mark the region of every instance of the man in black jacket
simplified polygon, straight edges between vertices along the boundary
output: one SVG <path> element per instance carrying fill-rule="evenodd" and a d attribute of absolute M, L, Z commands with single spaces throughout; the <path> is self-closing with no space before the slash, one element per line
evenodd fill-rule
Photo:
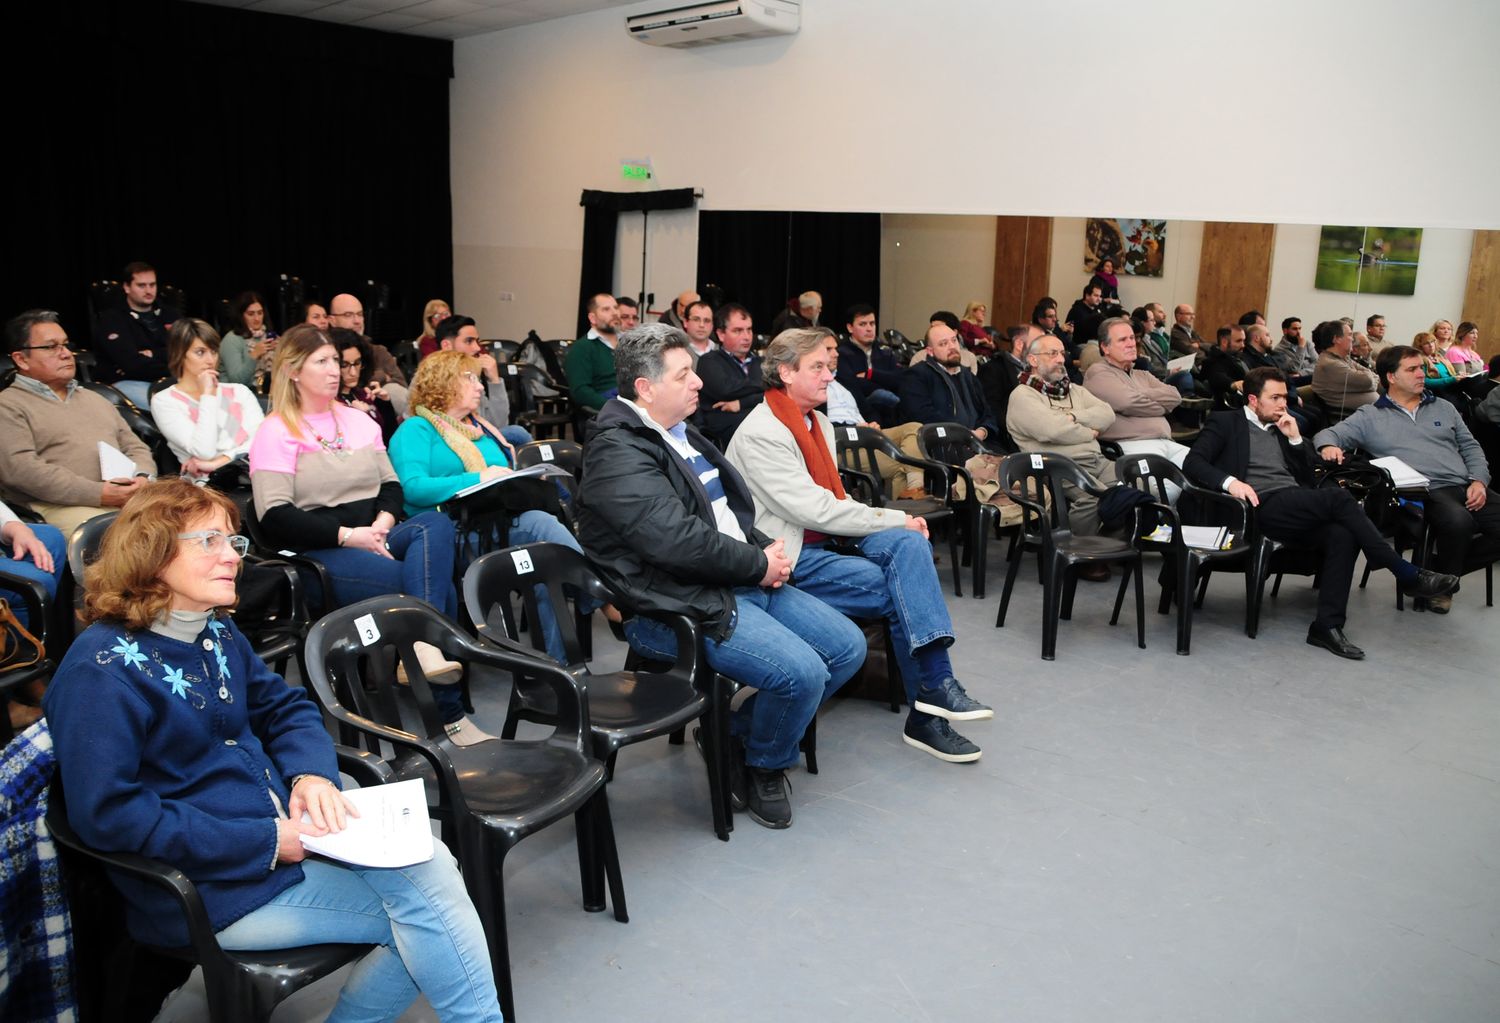
<path fill-rule="evenodd" d="M 1348 659 L 1363 659 L 1364 653 L 1344 636 L 1346 608 L 1357 553 L 1363 551 L 1371 566 L 1391 570 L 1404 593 L 1427 597 L 1449 594 L 1459 585 L 1456 577 L 1423 570 L 1403 559 L 1380 534 L 1357 501 L 1342 487 L 1314 488 L 1311 445 L 1301 436 L 1296 420 L 1286 412 L 1286 376 L 1275 368 L 1257 368 L 1244 377 L 1245 409 L 1212 413 L 1185 460 L 1184 472 L 1196 484 L 1224 491 L 1253 505 L 1259 528 L 1269 537 L 1300 546 L 1319 546 L 1323 549 L 1317 615 L 1309 629 L 1306 642 Z"/>
<path fill-rule="evenodd" d="M 901 375 L 901 410 L 904 420 L 923 423 L 956 422 L 968 428 L 982 441 L 999 433 L 999 427 L 975 374 L 962 366 L 962 350 L 955 330 L 941 322 L 933 322 L 925 334 L 928 358 L 915 363 Z"/>
<path fill-rule="evenodd" d="M 997 423 L 997 441 L 1006 450 L 1017 450 L 1005 426 L 1007 408 L 1011 392 L 1015 389 L 1020 375 L 1029 369 L 1025 354 L 1033 339 L 1046 332 L 1036 325 L 1012 326 L 1007 330 L 1007 342 L 978 370 L 977 377 L 986 401 Z"/>
<path fill-rule="evenodd" d="M 866 304 L 855 304 L 846 311 L 847 339 L 838 344 L 838 369 L 836 378 L 881 425 L 887 427 L 896 425 L 902 421 L 895 411 L 899 402 L 898 391 L 902 373 L 894 352 L 878 343 L 875 308 Z"/>
<path fill-rule="evenodd" d="M 1245 344 L 1245 328 L 1238 325 L 1228 325 L 1218 328 L 1215 346 L 1207 351 L 1201 365 L 1200 376 L 1207 384 L 1216 409 L 1222 410 L 1229 407 L 1229 396 L 1231 392 L 1239 392 L 1247 371 L 1241 359 Z"/>
<path fill-rule="evenodd" d="M 94 352 L 98 363 L 95 375 L 96 381 L 114 385 L 141 409 L 149 409 L 149 388 L 151 383 L 167 375 L 167 331 L 181 315 L 175 308 L 157 303 L 158 284 L 156 270 L 145 262 L 131 262 L 122 271 L 123 307 L 104 310 L 97 319 L 94 332 Z"/>
<path fill-rule="evenodd" d="M 701 623 L 707 660 L 716 671 L 758 690 L 735 714 L 731 731 L 742 743 L 750 782 L 744 798 L 754 820 L 770 828 L 785 828 L 791 823 L 790 794 L 783 770 L 798 761 L 800 739 L 819 706 L 858 670 L 867 648 L 861 631 L 831 607 L 787 584 L 791 570 L 782 539 L 767 537 L 754 528 L 754 503 L 744 481 L 713 444 L 687 422 L 697 407 L 700 387 L 682 331 L 657 322 L 623 334 L 614 353 L 619 396 L 602 407 L 585 451 L 582 488 L 575 501 L 580 542 L 608 585 L 638 614 L 624 625 L 632 646 L 653 659 L 673 660 L 677 639 L 667 626 L 638 612 L 683 614 Z"/>
<path fill-rule="evenodd" d="M 752 353 L 753 330 L 751 316 L 745 306 L 729 302 L 714 314 L 715 330 L 720 344 L 697 359 L 696 372 L 703 382 L 699 397 L 703 432 L 722 448 L 726 446 L 741 422 L 764 399 L 765 387 L 760 356 Z"/>

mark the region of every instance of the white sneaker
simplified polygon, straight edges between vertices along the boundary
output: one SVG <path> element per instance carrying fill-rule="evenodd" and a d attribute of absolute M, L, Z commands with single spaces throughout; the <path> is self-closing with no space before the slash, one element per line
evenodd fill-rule
<path fill-rule="evenodd" d="M 441 685 L 453 684 L 459 681 L 462 671 L 462 665 L 457 662 L 446 659 L 438 648 L 430 644 L 418 641 L 414 643 L 413 649 L 423 673 L 430 684 Z M 398 684 L 406 685 L 410 684 L 404 665 L 398 660 L 396 675 Z"/>
<path fill-rule="evenodd" d="M 455 745 L 462 747 L 472 746 L 495 737 L 479 729 L 467 716 L 457 721 L 444 726 L 446 732 Z"/>

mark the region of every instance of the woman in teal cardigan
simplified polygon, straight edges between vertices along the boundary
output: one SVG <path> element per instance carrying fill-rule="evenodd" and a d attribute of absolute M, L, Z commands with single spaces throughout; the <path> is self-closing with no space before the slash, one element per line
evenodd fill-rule
<path fill-rule="evenodd" d="M 456 351 L 440 351 L 422 360 L 410 387 L 410 415 L 395 432 L 389 444 L 389 456 L 401 483 L 408 516 L 434 510 L 466 487 L 513 472 L 515 453 L 496 427 L 477 415 L 482 390 L 477 359 Z M 512 545 L 552 542 L 582 552 L 578 541 L 556 517 L 544 511 L 528 510 L 516 516 L 509 533 Z M 556 621 L 546 600 L 540 601 L 538 617 L 548 654 L 561 663 L 566 660 Z M 598 607 L 585 599 L 580 608 L 586 612 Z"/>

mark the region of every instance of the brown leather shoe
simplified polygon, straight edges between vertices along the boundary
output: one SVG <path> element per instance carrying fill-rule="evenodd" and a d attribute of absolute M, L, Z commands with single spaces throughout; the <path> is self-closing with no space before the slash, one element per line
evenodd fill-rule
<path fill-rule="evenodd" d="M 1077 575 L 1080 580 L 1092 582 L 1104 582 L 1110 580 L 1112 573 L 1108 563 L 1095 563 L 1082 566 L 1078 569 Z"/>

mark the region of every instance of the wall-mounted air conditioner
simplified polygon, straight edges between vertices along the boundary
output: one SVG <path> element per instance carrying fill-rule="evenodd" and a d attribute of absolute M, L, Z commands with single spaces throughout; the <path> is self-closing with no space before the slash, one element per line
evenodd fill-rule
<path fill-rule="evenodd" d="M 652 45 L 676 47 L 691 47 L 773 35 L 795 34 L 800 26 L 800 0 L 721 0 L 717 2 L 702 3 L 661 9 L 628 17 L 626 21 L 627 31 L 633 38 Z"/>

